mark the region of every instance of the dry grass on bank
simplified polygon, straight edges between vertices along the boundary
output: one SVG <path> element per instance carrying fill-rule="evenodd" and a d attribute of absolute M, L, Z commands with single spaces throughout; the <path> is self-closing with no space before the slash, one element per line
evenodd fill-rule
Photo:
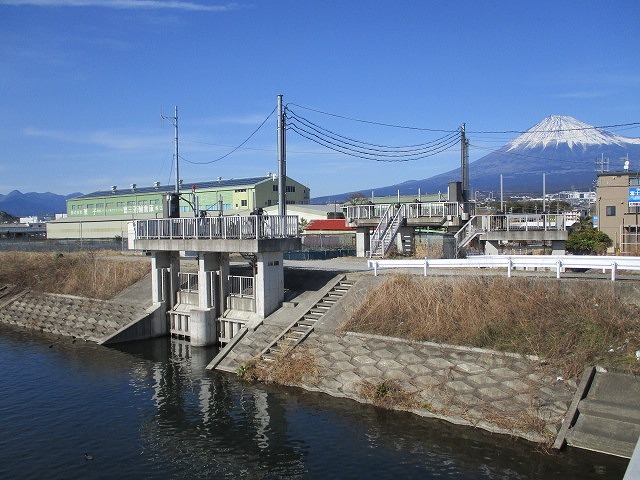
<path fill-rule="evenodd" d="M 102 299 L 109 299 L 150 273 L 150 263 L 147 259 L 133 260 L 122 260 L 112 255 L 90 251 L 77 253 L 65 253 L 5 252 L 0 252 L 0 284 L 11 284 L 20 287 L 27 287 L 42 292 L 66 294 Z"/>
<path fill-rule="evenodd" d="M 418 277 L 407 275 L 395 275 L 386 280 L 369 294 L 342 328 L 346 330 L 418 340 L 479 347 L 538 356 L 545 361 L 556 366 L 568 377 L 577 377 L 587 365 L 599 364 L 622 371 L 640 373 L 640 363 L 635 360 L 635 351 L 640 349 L 640 324 L 638 308 L 625 304 L 618 300 L 608 286 L 599 287 L 588 283 L 564 283 L 542 279 L 491 277 L 472 277 L 440 279 Z"/>
<path fill-rule="evenodd" d="M 372 383 L 367 381 L 362 382 L 359 392 L 361 396 L 377 406 L 390 409 L 398 407 L 413 408 L 417 408 L 419 405 L 415 398 L 416 392 L 409 392 L 403 389 L 401 385 L 396 381 L 387 379 L 376 383 Z"/>
<path fill-rule="evenodd" d="M 249 381 L 259 381 L 265 383 L 271 383 L 283 385 L 312 385 L 317 384 L 320 378 L 320 371 L 312 354 L 306 348 L 296 348 L 284 352 L 276 356 L 273 362 L 262 362 L 255 359 L 239 368 L 237 372 L 238 376 Z"/>

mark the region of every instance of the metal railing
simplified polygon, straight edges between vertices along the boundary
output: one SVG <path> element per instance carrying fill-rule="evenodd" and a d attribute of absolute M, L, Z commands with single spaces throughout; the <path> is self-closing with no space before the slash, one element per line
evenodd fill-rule
<path fill-rule="evenodd" d="M 371 243 L 370 256 L 379 255 L 384 256 L 390 247 L 397 233 L 401 223 L 405 215 L 405 205 L 400 205 L 400 209 L 390 204 L 389 208 L 381 218 L 376 229 L 371 237 Z"/>
<path fill-rule="evenodd" d="M 640 271 L 640 257 L 561 255 L 484 255 L 460 259 L 384 260 L 369 260 L 368 265 L 377 276 L 379 269 L 412 268 L 422 268 L 425 276 L 430 268 L 505 268 L 509 277 L 514 269 L 550 269 L 556 271 L 556 278 L 560 278 L 560 274 L 567 269 L 602 269 L 602 271 L 611 270 L 611 280 L 616 281 L 618 270 Z"/>
<path fill-rule="evenodd" d="M 236 276 L 228 275 L 228 295 L 243 298 L 255 298 L 254 293 L 254 277 L 244 276 Z"/>
<path fill-rule="evenodd" d="M 252 215 L 254 216 L 232 216 L 193 218 L 169 218 L 142 220 L 134 220 L 134 226 L 135 239 L 264 239 L 298 237 L 298 217 L 294 215 L 282 216 Z"/>
<path fill-rule="evenodd" d="M 405 216 L 408 218 L 423 218 L 436 217 L 461 216 L 465 213 L 472 215 L 475 213 L 475 204 L 471 203 L 447 202 L 418 202 L 414 203 L 402 204 L 405 208 Z M 386 212 L 392 204 L 378 204 L 374 205 L 354 205 L 346 207 L 346 216 L 349 221 L 360 219 L 374 219 L 383 217 Z"/>
<path fill-rule="evenodd" d="M 484 215 L 475 217 L 481 221 L 478 228 L 484 232 L 499 231 L 562 231 L 566 230 L 566 222 L 564 214 L 509 214 L 507 215 Z"/>
<path fill-rule="evenodd" d="M 190 292 L 198 292 L 198 273 L 184 272 L 178 272 L 179 286 L 179 290 Z"/>

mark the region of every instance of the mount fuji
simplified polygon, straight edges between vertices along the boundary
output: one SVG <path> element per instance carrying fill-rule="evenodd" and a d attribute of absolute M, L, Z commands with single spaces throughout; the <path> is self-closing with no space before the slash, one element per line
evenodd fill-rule
<path fill-rule="evenodd" d="M 609 171 L 622 171 L 624 162 L 628 155 L 632 170 L 640 170 L 640 138 L 627 138 L 589 125 L 569 116 L 551 115 L 505 145 L 470 164 L 470 190 L 485 191 L 500 191 L 500 177 L 502 173 L 504 191 L 508 194 L 524 193 L 541 195 L 542 191 L 542 175 L 546 173 L 546 189 L 548 193 L 566 190 L 588 191 L 593 188 L 599 161 L 609 159 Z M 419 188 L 422 193 L 446 192 L 449 181 L 460 181 L 460 168 L 452 170 L 423 180 L 410 180 L 399 184 L 373 189 L 376 195 L 395 195 L 399 189 L 405 195 L 417 194 Z M 348 197 L 353 191 L 342 195 L 333 195 L 332 199 Z M 469 137 L 471 149 L 475 148 L 472 133 Z M 322 203 L 324 197 L 314 199 L 314 203 Z M 367 196 L 372 192 L 368 189 L 360 192 Z"/>

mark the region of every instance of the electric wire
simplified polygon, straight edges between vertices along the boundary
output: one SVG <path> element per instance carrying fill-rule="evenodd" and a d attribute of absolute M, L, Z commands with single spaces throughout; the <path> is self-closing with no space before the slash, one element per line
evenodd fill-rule
<path fill-rule="evenodd" d="M 452 130 L 436 129 L 419 127 L 395 124 L 366 120 L 327 112 L 309 107 L 307 107 L 294 103 L 287 103 L 286 106 L 292 105 L 304 109 L 325 115 L 352 121 L 369 124 L 395 128 L 424 131 L 437 132 L 452 133 L 458 130 Z"/>
<path fill-rule="evenodd" d="M 615 124 L 611 125 L 591 126 L 586 127 L 564 128 L 545 130 L 532 130 L 520 131 L 516 130 L 494 131 L 467 131 L 467 133 L 476 134 L 515 134 L 538 133 L 550 133 L 574 131 L 600 130 L 605 129 L 620 128 L 625 127 L 632 128 L 640 126 L 640 122 L 630 122 L 632 123 Z"/>
<path fill-rule="evenodd" d="M 453 139 L 457 142 L 459 138 L 459 134 L 454 134 L 443 138 L 439 141 L 432 144 L 428 148 L 424 148 L 419 150 L 405 151 L 400 150 L 396 151 L 392 150 L 370 149 L 339 140 L 337 140 L 333 137 L 324 135 L 316 130 L 313 129 L 309 130 L 294 122 L 289 124 L 290 128 L 297 133 L 303 132 L 312 137 L 318 139 L 322 139 L 324 143 L 328 143 L 345 150 L 371 157 L 396 158 L 409 157 L 407 158 L 421 157 L 438 149 L 444 144 Z"/>
<path fill-rule="evenodd" d="M 544 157 L 540 156 L 514 152 L 508 152 L 501 149 L 495 149 L 484 147 L 474 144 L 470 144 L 470 147 L 477 149 L 488 151 L 495 154 L 502 155 L 506 157 L 516 157 L 529 158 L 553 162 L 557 161 L 557 159 L 549 157 Z M 570 163 L 586 165 L 584 161 L 579 160 L 575 160 L 564 158 L 562 160 L 563 163 Z"/>
<path fill-rule="evenodd" d="M 272 111 L 269 114 L 262 122 L 244 141 L 227 153 L 215 159 L 207 161 L 202 162 L 192 161 L 184 159 L 187 163 L 195 164 L 199 165 L 210 164 L 217 162 L 233 154 L 247 143 L 264 125 L 274 113 L 278 107 L 274 107 Z"/>
<path fill-rule="evenodd" d="M 366 142 L 341 135 L 331 130 L 325 128 L 297 114 L 288 108 L 287 113 L 287 124 L 292 119 L 301 123 L 307 128 L 313 130 L 319 134 L 328 136 L 336 141 L 350 145 L 354 147 L 358 147 L 375 151 L 389 153 L 407 153 L 420 151 L 437 144 L 439 140 L 447 138 L 449 136 L 458 135 L 459 131 L 454 131 L 448 135 L 430 142 L 409 145 L 393 146 Z"/>
<path fill-rule="evenodd" d="M 301 129 L 295 124 L 290 124 L 287 129 L 293 131 L 304 138 L 334 151 L 350 156 L 372 161 L 383 162 L 404 162 L 413 161 L 430 157 L 448 150 L 451 146 L 455 145 L 460 141 L 457 135 L 447 142 L 433 149 L 427 150 L 413 156 L 403 156 L 399 157 L 395 155 L 390 158 L 383 156 L 378 153 L 370 153 L 359 151 L 355 149 L 346 147 L 331 141 L 324 137 Z"/>

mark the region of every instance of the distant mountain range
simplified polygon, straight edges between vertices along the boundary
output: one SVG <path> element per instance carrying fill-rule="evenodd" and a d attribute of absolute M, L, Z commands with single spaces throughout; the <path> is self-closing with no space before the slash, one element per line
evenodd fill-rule
<path fill-rule="evenodd" d="M 640 139 L 623 137 L 589 125 L 569 116 L 551 115 L 509 143 L 470 164 L 470 190 L 500 192 L 500 174 L 502 174 L 505 194 L 523 193 L 540 195 L 542 191 L 542 173 L 546 174 L 546 193 L 568 190 L 588 191 L 593 188 L 598 160 L 604 158 L 610 161 L 609 170 L 621 170 L 624 162 L 621 158 L 628 156 L 633 170 L 639 168 L 640 158 Z M 422 194 L 446 192 L 449 181 L 460 181 L 460 169 L 459 168 L 422 180 L 410 180 L 394 185 L 313 198 L 312 203 L 318 204 L 343 200 L 353 193 L 361 193 L 368 197 L 373 189 L 378 196 L 396 195 L 399 189 L 402 195 L 417 195 L 419 189 Z M 472 134 L 469 142 L 474 149 Z"/>
<path fill-rule="evenodd" d="M 67 196 L 50 193 L 37 193 L 35 192 L 25 193 L 15 190 L 5 195 L 0 194 L 0 210 L 17 217 L 37 215 L 43 215 L 59 213 L 66 213 L 66 200 L 83 194 L 79 193 L 74 193 Z"/>

